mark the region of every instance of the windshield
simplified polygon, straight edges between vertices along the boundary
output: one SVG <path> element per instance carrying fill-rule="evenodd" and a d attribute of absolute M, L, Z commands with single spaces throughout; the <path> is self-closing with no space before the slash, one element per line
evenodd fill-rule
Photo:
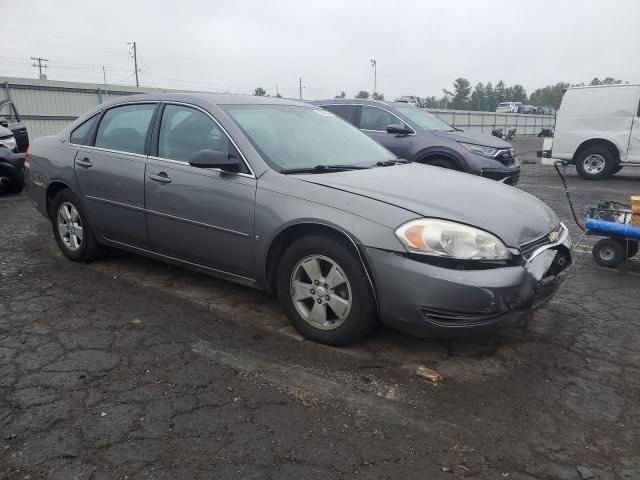
<path fill-rule="evenodd" d="M 395 159 L 393 154 L 347 122 L 325 109 L 285 105 L 228 105 L 223 107 L 259 151 L 270 166 L 279 171 L 312 168 L 320 166 L 349 165 L 360 167 L 376 165 L 377 163 Z"/>
<path fill-rule="evenodd" d="M 408 118 L 420 128 L 425 130 L 448 131 L 454 131 L 453 127 L 452 127 L 440 119 L 424 110 L 413 107 L 404 107 L 400 106 L 394 108 L 400 113 Z"/>

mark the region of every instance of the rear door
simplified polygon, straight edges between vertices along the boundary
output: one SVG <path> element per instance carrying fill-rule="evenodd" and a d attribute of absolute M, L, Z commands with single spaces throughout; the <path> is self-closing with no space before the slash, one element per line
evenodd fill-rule
<path fill-rule="evenodd" d="M 16 108 L 12 101 L 6 100 L 0 103 L 0 117 L 4 117 L 8 123 L 8 127 L 11 131 L 16 141 L 18 153 L 26 152 L 29 145 L 29 141 L 27 129 L 21 120 Z"/>
<path fill-rule="evenodd" d="M 165 104 L 158 126 L 154 128 L 154 138 L 146 176 L 146 193 L 147 223 L 152 249 L 158 253 L 208 267 L 233 276 L 253 279 L 253 235 L 255 198 L 257 182 L 237 148 L 219 124 L 206 112 L 194 106 L 178 104 Z M 232 173 L 214 169 L 192 167 L 187 161 L 197 152 L 205 149 L 219 150 L 240 159 L 242 164 L 241 171 Z"/>
<path fill-rule="evenodd" d="M 390 150 L 400 158 L 407 159 L 411 158 L 411 151 L 413 138 L 413 134 L 403 134 L 387 133 L 386 127 L 393 124 L 399 124 L 411 128 L 397 116 L 385 109 L 379 107 L 367 105 L 362 105 L 360 112 L 359 127 L 366 134 Z"/>
<path fill-rule="evenodd" d="M 158 103 L 140 103 L 138 104 L 127 104 L 111 107 L 102 114 L 97 127 L 91 134 L 92 138 L 79 148 L 75 158 L 75 171 L 80 190 L 94 227 L 107 239 L 114 242 L 145 249 L 149 248 L 144 206 L 144 184 L 146 164 L 146 147 L 150 133 L 150 126 Z"/>
<path fill-rule="evenodd" d="M 628 151 L 627 156 L 627 162 L 640 163 L 640 99 L 638 102 L 638 107 L 636 111 L 636 114 L 633 120 L 632 127 L 630 135 Z"/>

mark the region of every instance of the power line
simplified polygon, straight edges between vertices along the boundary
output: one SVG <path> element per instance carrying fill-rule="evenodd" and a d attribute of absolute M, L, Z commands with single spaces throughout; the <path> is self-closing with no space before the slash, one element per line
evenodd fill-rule
<path fill-rule="evenodd" d="M 75 36 L 62 34 L 48 33 L 37 32 L 19 31 L 7 29 L 0 29 L 0 32 L 3 32 L 24 35 L 33 35 L 49 37 L 55 37 L 75 39 L 82 40 L 89 40 L 97 42 L 115 44 L 121 44 L 121 42 L 112 40 L 106 40 L 89 37 Z"/>

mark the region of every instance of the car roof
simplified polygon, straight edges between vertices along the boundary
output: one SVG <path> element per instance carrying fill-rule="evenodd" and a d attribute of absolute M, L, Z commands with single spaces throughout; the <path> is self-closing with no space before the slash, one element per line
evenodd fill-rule
<path fill-rule="evenodd" d="M 103 106 L 126 102 L 155 101 L 169 101 L 191 103 L 197 103 L 203 101 L 218 105 L 278 105 L 307 106 L 310 104 L 291 99 L 273 97 L 235 94 L 226 94 L 199 92 L 193 92 L 191 93 L 159 93 L 141 94 L 118 98 L 104 103 Z"/>
<path fill-rule="evenodd" d="M 589 85 L 575 86 L 567 87 L 567 90 L 582 89 L 604 88 L 617 87 L 636 87 L 640 86 L 640 83 L 624 83 L 620 84 L 597 85 Z"/>
<path fill-rule="evenodd" d="M 315 105 L 345 104 L 356 105 L 365 105 L 380 106 L 395 107 L 399 106 L 403 107 L 412 106 L 412 105 L 406 102 L 396 102 L 376 100 L 360 99 L 327 99 L 325 100 L 316 100 L 309 102 Z"/>

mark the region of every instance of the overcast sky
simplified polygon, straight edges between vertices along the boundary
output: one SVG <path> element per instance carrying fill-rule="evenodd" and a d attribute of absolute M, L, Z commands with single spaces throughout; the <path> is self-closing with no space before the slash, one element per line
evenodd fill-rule
<path fill-rule="evenodd" d="M 378 89 L 388 99 L 404 94 L 440 96 L 456 77 L 467 77 L 472 83 L 503 80 L 509 85 L 520 82 L 530 94 L 533 89 L 562 80 L 573 83 L 611 76 L 632 82 L 640 82 L 640 0 L 614 0 L 418 1 L 272 0 L 268 1 L 162 0 L 150 1 L 0 0 L 2 40 L 0 44 L 0 76 L 38 77 L 29 56 L 49 58 L 47 74 L 51 80 L 102 82 L 102 65 L 106 66 L 107 83 L 134 84 L 133 65 L 127 42 L 137 41 L 141 85 L 250 94 L 259 85 L 274 95 L 277 83 L 282 96 L 298 97 L 298 79 L 302 76 L 305 98 L 333 97 L 343 90 L 351 97 L 360 89 L 373 90 L 373 73 L 370 58 L 378 60 Z"/>

